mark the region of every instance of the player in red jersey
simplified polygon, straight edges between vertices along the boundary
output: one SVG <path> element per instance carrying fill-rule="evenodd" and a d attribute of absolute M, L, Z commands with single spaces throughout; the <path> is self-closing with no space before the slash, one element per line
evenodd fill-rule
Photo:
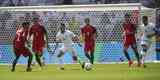
<path fill-rule="evenodd" d="M 96 28 L 91 25 L 90 24 L 90 19 L 88 18 L 85 19 L 85 24 L 86 24 L 81 30 L 81 31 L 82 38 L 84 42 L 84 46 L 85 56 L 91 61 L 89 62 L 93 64 L 94 62 L 94 57 L 95 45 L 96 35 L 97 31 L 96 33 Z"/>
<path fill-rule="evenodd" d="M 26 57 L 29 56 L 28 60 L 28 64 L 26 72 L 27 71 L 31 71 L 31 66 L 32 58 L 32 54 L 29 49 L 25 46 L 27 42 L 27 38 L 28 34 L 29 23 L 27 22 L 22 23 L 22 25 L 20 28 L 19 26 L 16 32 L 16 35 L 14 39 L 13 44 L 14 51 L 16 58 L 14 59 L 11 71 L 14 72 L 15 71 L 15 67 L 20 56 L 22 55 Z"/>
<path fill-rule="evenodd" d="M 34 18 L 33 20 L 33 24 L 30 29 L 29 34 L 29 40 L 31 40 L 31 36 L 33 38 L 32 41 L 32 50 L 35 54 L 36 60 L 38 64 L 39 64 L 42 69 L 43 66 L 41 61 L 41 57 L 43 54 L 43 50 L 45 46 L 48 48 L 48 37 L 46 29 L 45 30 L 44 26 L 40 25 L 39 22 L 39 18 Z"/>
<path fill-rule="evenodd" d="M 136 29 L 136 24 L 135 26 L 132 22 L 131 24 L 130 17 L 130 16 L 131 15 L 127 14 L 125 16 L 125 22 L 123 24 L 123 44 L 124 48 L 123 46 L 124 49 L 123 50 L 125 55 L 129 62 L 129 66 L 131 66 L 131 64 L 133 64 L 132 60 L 131 60 L 127 51 L 130 46 L 131 46 L 131 47 L 133 50 L 136 56 L 138 62 L 138 66 L 140 66 L 140 61 L 139 54 L 137 48 L 135 35 Z"/>

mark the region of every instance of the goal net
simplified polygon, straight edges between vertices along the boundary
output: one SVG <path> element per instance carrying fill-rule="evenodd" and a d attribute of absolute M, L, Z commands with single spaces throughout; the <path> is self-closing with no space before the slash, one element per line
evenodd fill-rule
<path fill-rule="evenodd" d="M 63 23 L 68 27 L 66 28 L 72 31 L 77 35 L 80 35 L 80 30 L 85 24 L 84 25 L 84 20 L 85 18 L 89 18 L 91 22 L 91 26 L 92 25 L 97 29 L 98 35 L 96 42 L 95 59 L 96 62 L 117 62 L 122 61 L 125 59 L 123 55 L 122 48 L 123 48 L 122 43 L 122 24 L 124 21 L 124 16 L 126 13 L 131 15 L 131 22 L 138 25 L 140 24 L 141 10 L 141 5 L 139 4 L 100 4 L 96 5 L 70 5 L 50 6 L 32 6 L 12 7 L 1 7 L 0 10 L 0 59 L 0 63 L 11 63 L 14 57 L 14 55 L 12 47 L 12 43 L 15 35 L 16 29 L 19 24 L 20 26 L 22 22 L 30 22 L 32 26 L 32 19 L 35 18 L 39 18 L 39 20 L 40 24 L 44 26 L 47 30 L 49 38 L 49 42 L 53 49 L 54 45 L 55 39 L 55 37 L 58 31 L 58 30 L 60 23 Z M 80 58 L 85 59 L 83 48 L 79 48 L 75 43 L 75 47 L 77 52 L 80 57 Z M 47 63 L 54 63 L 54 58 L 52 59 L 49 58 L 46 50 L 44 53 L 44 58 Z M 66 63 L 71 63 L 72 59 L 67 53 L 64 57 Z M 20 61 L 20 63 L 25 63 L 26 61 L 23 57 Z M 150 56 L 151 58 L 149 59 L 154 60 L 154 56 Z M 131 53 L 132 55 L 132 50 Z"/>

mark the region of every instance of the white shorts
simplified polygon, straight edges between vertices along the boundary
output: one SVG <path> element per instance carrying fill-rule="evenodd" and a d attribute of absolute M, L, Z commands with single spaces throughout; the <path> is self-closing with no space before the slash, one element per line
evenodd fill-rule
<path fill-rule="evenodd" d="M 140 43 L 140 45 L 145 45 L 149 46 L 149 42 L 145 40 L 142 40 Z"/>
<path fill-rule="evenodd" d="M 76 51 L 73 47 L 73 45 L 68 46 L 62 45 L 62 46 L 59 50 L 63 52 L 64 53 L 68 52 L 72 54 L 72 56 L 76 56 Z"/>
<path fill-rule="evenodd" d="M 140 45 L 145 45 L 149 46 L 149 40 L 144 34 L 141 38 Z"/>

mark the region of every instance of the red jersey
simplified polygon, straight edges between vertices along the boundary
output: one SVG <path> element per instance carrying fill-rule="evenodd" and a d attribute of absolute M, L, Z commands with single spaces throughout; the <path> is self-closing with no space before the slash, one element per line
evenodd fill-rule
<path fill-rule="evenodd" d="M 33 36 L 33 44 L 32 45 L 34 49 L 40 48 L 44 47 L 45 42 L 44 38 L 45 30 L 43 26 L 37 23 L 38 24 L 34 24 L 31 28 L 29 33 L 31 37 L 32 34 Z"/>
<path fill-rule="evenodd" d="M 28 32 L 28 28 L 19 27 L 16 32 L 16 36 L 15 36 L 13 44 L 14 46 L 14 48 L 20 48 L 25 47 L 25 43 L 27 39 Z"/>
<path fill-rule="evenodd" d="M 123 26 L 124 33 L 123 38 L 124 47 L 128 48 L 131 44 L 132 45 L 136 44 L 136 40 L 135 35 L 136 28 L 134 24 L 130 23 L 124 23 Z"/>
<path fill-rule="evenodd" d="M 123 24 L 124 36 L 135 36 L 135 34 L 136 28 L 134 24 L 130 23 L 125 23 Z"/>
<path fill-rule="evenodd" d="M 96 33 L 96 28 L 91 25 L 87 25 L 85 26 L 81 29 L 81 33 L 84 34 L 85 38 L 85 42 L 87 43 L 96 41 L 95 40 L 94 36 Z"/>

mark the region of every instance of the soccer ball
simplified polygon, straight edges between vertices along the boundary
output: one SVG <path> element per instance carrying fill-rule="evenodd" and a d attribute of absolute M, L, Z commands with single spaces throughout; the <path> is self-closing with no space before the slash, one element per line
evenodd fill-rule
<path fill-rule="evenodd" d="M 85 70 L 90 71 L 92 68 L 92 64 L 90 63 L 85 63 L 84 68 L 85 66 Z"/>

